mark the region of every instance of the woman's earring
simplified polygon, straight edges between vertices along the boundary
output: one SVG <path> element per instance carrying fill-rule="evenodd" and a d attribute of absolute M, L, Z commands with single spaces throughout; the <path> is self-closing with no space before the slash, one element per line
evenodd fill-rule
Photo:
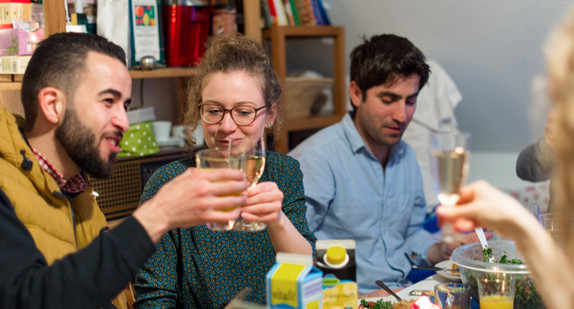
<path fill-rule="evenodd" d="M 272 124 L 271 123 L 267 123 L 266 126 L 267 128 L 271 128 L 272 126 Z"/>

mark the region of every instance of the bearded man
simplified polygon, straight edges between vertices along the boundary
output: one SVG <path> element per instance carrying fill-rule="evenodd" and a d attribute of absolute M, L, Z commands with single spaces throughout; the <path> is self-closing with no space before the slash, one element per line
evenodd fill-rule
<path fill-rule="evenodd" d="M 165 232 L 177 227 L 189 227 L 209 222 L 235 220 L 239 215 L 239 207 L 230 213 L 219 210 L 245 204 L 245 197 L 230 194 L 249 188 L 243 172 L 226 169 L 207 171 L 189 169 L 163 187 L 158 193 L 112 230 L 108 230 L 105 217 L 98 207 L 85 174 L 102 178 L 111 175 L 122 137 L 129 127 L 126 111 L 131 101 L 131 79 L 125 64 L 125 54 L 120 47 L 99 36 L 79 33 L 62 33 L 52 35 L 41 42 L 31 58 L 23 79 L 21 96 L 26 119 L 20 128 L 15 117 L 5 109 L 0 107 L 0 261 L 0 308 L 105 308 L 126 307 L 125 300 L 111 301 L 135 276 L 138 270 L 155 250 L 155 245 Z"/>

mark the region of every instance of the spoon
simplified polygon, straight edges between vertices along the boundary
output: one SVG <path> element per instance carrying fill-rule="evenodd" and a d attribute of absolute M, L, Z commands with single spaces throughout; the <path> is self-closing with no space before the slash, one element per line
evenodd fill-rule
<path fill-rule="evenodd" d="M 398 302 L 401 302 L 402 300 L 403 299 L 399 296 L 387 286 L 380 280 L 375 280 L 376 284 L 392 295 Z"/>
<path fill-rule="evenodd" d="M 486 237 L 482 228 L 483 227 L 477 227 L 476 229 L 475 227 L 475 232 L 477 235 L 483 248 L 483 250 L 487 250 L 489 248 L 488 245 L 486 238 Z M 496 263 L 496 259 L 494 258 L 492 254 L 490 254 L 489 257 L 489 262 L 492 263 Z"/>

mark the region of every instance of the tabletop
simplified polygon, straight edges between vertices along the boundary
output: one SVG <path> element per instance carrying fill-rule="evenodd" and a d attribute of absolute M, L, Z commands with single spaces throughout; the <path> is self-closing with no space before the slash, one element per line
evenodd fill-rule
<path fill-rule="evenodd" d="M 401 298 L 407 300 L 414 300 L 418 298 L 423 295 L 425 295 L 421 293 L 430 293 L 434 294 L 434 286 L 440 283 L 457 282 L 462 282 L 460 281 L 454 281 L 437 274 L 431 276 L 412 285 L 408 286 L 401 290 L 395 293 Z M 393 296 L 387 296 L 385 297 L 381 297 L 367 298 L 364 300 L 371 301 L 376 301 L 380 299 L 387 301 L 391 301 L 396 302 Z M 471 299 L 471 309 L 478 309 L 479 307 L 478 303 Z"/>
<path fill-rule="evenodd" d="M 401 290 L 395 293 L 403 299 L 408 300 L 412 300 L 416 299 L 422 295 L 422 292 L 430 293 L 434 293 L 434 286 L 439 283 L 456 282 L 461 282 L 459 281 L 452 281 L 445 278 L 437 274 L 431 276 L 412 285 L 408 286 Z M 388 296 L 382 297 L 367 298 L 364 300 L 371 301 L 375 301 L 381 299 L 388 301 L 396 301 L 393 296 Z"/>

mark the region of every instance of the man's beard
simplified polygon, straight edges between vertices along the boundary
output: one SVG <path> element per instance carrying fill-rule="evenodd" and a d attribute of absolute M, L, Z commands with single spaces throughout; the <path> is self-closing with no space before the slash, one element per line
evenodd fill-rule
<path fill-rule="evenodd" d="M 112 175 L 116 154 L 112 152 L 109 156 L 107 161 L 101 158 L 99 152 L 97 139 L 94 133 L 88 127 L 84 126 L 74 108 L 67 108 L 64 119 L 61 125 L 56 130 L 56 137 L 63 147 L 66 152 L 72 159 L 78 167 L 86 172 L 95 178 L 101 179 L 110 177 Z"/>

